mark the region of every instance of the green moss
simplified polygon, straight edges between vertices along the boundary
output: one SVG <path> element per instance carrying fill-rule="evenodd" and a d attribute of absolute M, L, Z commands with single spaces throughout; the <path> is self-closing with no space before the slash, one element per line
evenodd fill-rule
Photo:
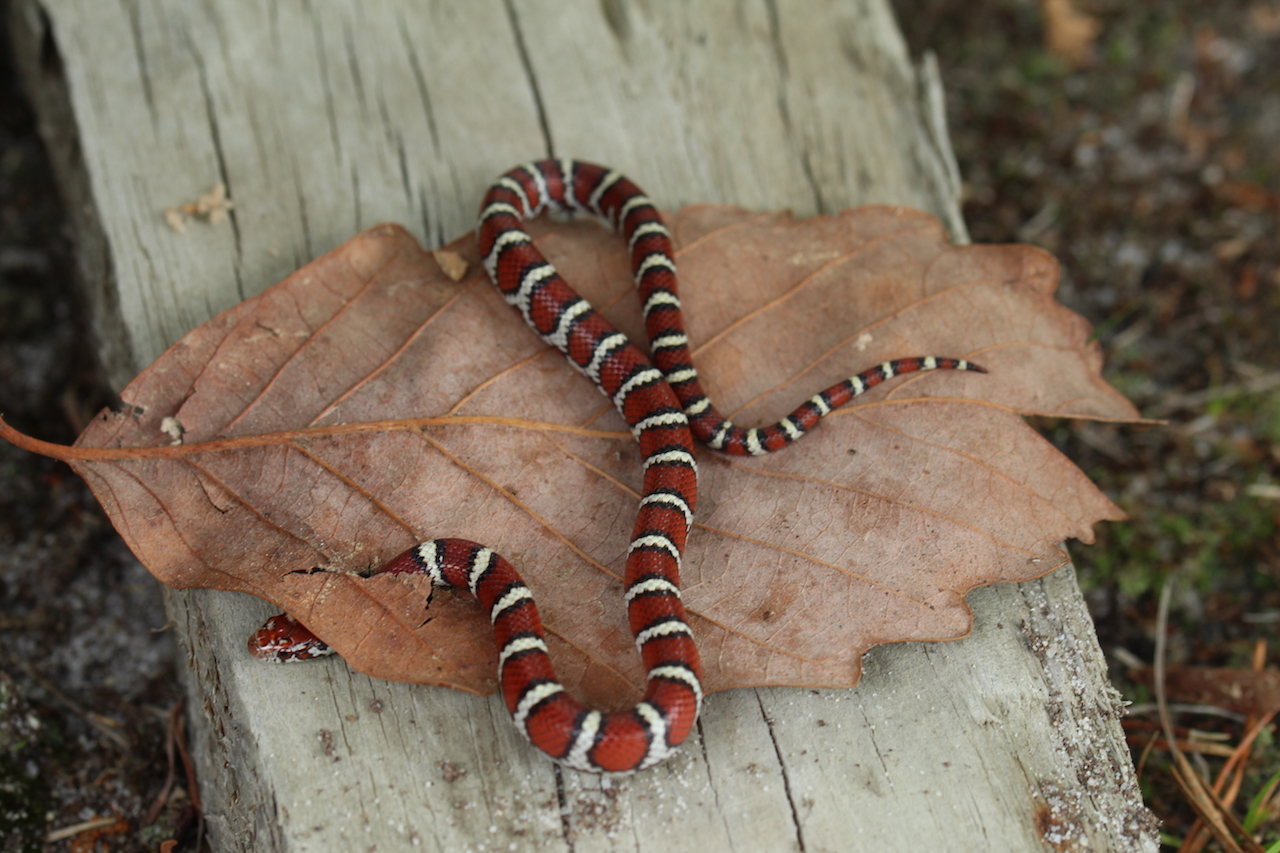
<path fill-rule="evenodd" d="M 1058 81 L 1070 72 L 1070 67 L 1062 58 L 1043 50 L 1039 50 L 1030 53 L 1025 57 L 1021 65 L 1022 80 L 1032 84 Z"/>
<path fill-rule="evenodd" d="M 1196 517 L 1173 511 L 1150 507 L 1136 513 L 1129 521 L 1112 523 L 1104 532 L 1105 543 L 1081 551 L 1082 584 L 1088 589 L 1114 585 L 1124 596 L 1135 598 L 1158 589 L 1169 572 L 1182 568 L 1183 581 L 1204 592 L 1212 591 L 1223 574 L 1248 570 L 1278 534 L 1275 509 L 1266 501 L 1242 495 L 1233 500 L 1206 504 Z M 1263 574 L 1250 579 L 1254 584 L 1269 585 L 1274 582 Z"/>
<path fill-rule="evenodd" d="M 39 853 L 43 850 L 47 816 L 52 804 L 51 794 L 39 777 L 33 765 L 17 760 L 8 753 L 0 753 L 0 845 L 4 850 L 19 853 Z"/>
<path fill-rule="evenodd" d="M 24 853 L 43 850 L 47 816 L 52 804 L 52 795 L 47 785 L 41 778 L 34 757 L 33 743 L 44 729 L 35 720 L 15 683 L 7 674 L 0 672 L 0 849 Z"/>
<path fill-rule="evenodd" d="M 1280 393 L 1272 393 L 1263 399 L 1259 416 L 1259 425 L 1261 433 L 1269 442 L 1280 444 Z"/>

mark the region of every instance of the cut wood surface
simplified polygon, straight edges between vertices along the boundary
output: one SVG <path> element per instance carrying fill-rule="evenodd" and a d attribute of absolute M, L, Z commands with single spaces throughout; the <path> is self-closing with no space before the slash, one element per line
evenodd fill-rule
<path fill-rule="evenodd" d="M 175 4 L 152 0 L 13 0 L 15 47 L 69 200 L 104 363 L 118 388 L 182 334 L 379 221 L 401 222 L 430 248 L 467 232 L 487 181 L 514 163 L 555 153 L 606 162 L 637 179 L 664 209 L 696 202 L 724 202 L 809 215 L 871 202 L 911 205 L 935 214 L 962 240 L 957 178 L 941 120 L 939 84 L 930 66 L 912 67 L 886 5 L 875 0 L 762 4 L 665 2 L 261 3 L 238 0 Z M 337 660 L 274 668 L 249 658 L 244 641 L 271 608 L 250 596 L 202 591 L 170 594 L 171 613 L 190 654 L 189 691 L 205 813 L 217 850 L 609 850 L 1155 850 L 1154 824 L 1142 806 L 1103 660 L 1069 567 L 1039 581 L 972 592 L 975 629 L 966 641 L 877 647 L 865 658 L 862 684 L 851 690 L 751 689 L 711 697 L 695 738 L 669 763 L 631 778 L 603 779 L 557 769 L 519 739 L 498 699 L 369 679 Z M 224 184 L 232 205 L 221 224 L 191 218 L 179 233 L 164 215 Z"/>

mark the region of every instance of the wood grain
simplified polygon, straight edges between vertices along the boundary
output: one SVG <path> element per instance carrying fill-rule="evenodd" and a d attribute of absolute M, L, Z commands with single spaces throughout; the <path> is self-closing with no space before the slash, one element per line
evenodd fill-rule
<path fill-rule="evenodd" d="M 701 200 L 794 210 L 801 216 L 874 201 L 921 206 L 964 237 L 935 72 L 913 66 L 883 0 L 740 2 L 516 0 L 255 3 L 250 0 L 12 0 L 14 45 L 70 203 L 103 361 L 117 387 L 192 327 L 378 221 L 403 222 L 430 247 L 467 231 L 486 181 L 515 162 L 555 153 L 605 161 L 634 176 L 667 208 Z M 497 700 L 369 680 L 334 660 L 294 669 L 268 668 L 247 658 L 244 639 L 269 610 L 261 601 L 225 593 L 173 593 L 168 600 L 190 661 L 188 686 L 205 809 L 216 850 L 234 850 L 878 850 L 1155 850 L 1155 826 L 1143 807 L 1117 720 L 1119 707 L 1071 571 L 1038 582 L 980 590 L 969 597 L 978 619 L 964 642 L 882 647 L 867 656 L 864 682 L 851 691 L 739 690 L 713 696 L 697 737 L 674 761 L 636 778 L 601 779 L 558 770 L 520 742 Z M 224 182 L 236 207 L 228 223 L 171 231 L 162 211 L 189 201 Z"/>

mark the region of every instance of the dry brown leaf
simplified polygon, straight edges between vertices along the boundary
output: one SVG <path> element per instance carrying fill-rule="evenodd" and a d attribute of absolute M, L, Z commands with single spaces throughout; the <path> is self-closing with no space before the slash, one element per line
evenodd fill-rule
<path fill-rule="evenodd" d="M 390 577 L 360 577 L 419 539 L 456 536 L 483 542 L 512 559 L 538 597 L 554 658 L 570 690 L 604 708 L 634 701 L 645 677 L 627 628 L 620 578 L 640 484 L 639 453 L 625 425 L 592 385 L 524 327 L 482 275 L 471 235 L 446 248 L 465 257 L 472 272 L 455 285 L 402 228 L 380 225 L 185 336 L 123 392 L 129 411 L 102 413 L 76 444 L 73 460 L 134 552 L 165 584 L 242 590 L 272 600 L 305 622 L 358 669 L 377 677 L 491 691 L 496 661 L 487 621 L 471 601 Z M 1067 561 L 1058 543 L 1068 536 L 1092 541 L 1092 523 L 1123 516 L 1078 470 L 1021 420 L 1024 414 L 1133 420 L 1137 412 L 1098 376 L 1102 357 L 1085 321 L 1054 302 L 1057 262 L 1028 246 L 952 246 L 935 218 L 902 208 L 874 207 L 796 223 L 786 214 L 704 206 L 685 209 L 667 220 L 677 243 L 687 321 L 704 382 L 722 410 L 744 424 L 773 421 L 816 390 L 888 358 L 930 354 L 973 358 L 990 374 L 918 373 L 875 388 L 784 452 L 747 461 L 701 452 L 698 514 L 685 562 L 684 595 L 703 654 L 707 690 L 762 684 L 841 686 L 857 682 L 862 654 L 875 643 L 963 637 L 972 624 L 964 596 L 974 586 L 1039 577 Z M 571 282 L 632 337 L 643 338 L 620 238 L 594 225 L 535 223 L 539 245 Z"/>
<path fill-rule="evenodd" d="M 1216 707 L 1256 717 L 1280 709 L 1280 670 L 1256 670 L 1204 667 L 1169 667 L 1165 674 L 1165 690 L 1171 701 Z M 1142 669 L 1132 672 L 1133 676 L 1144 683 L 1151 684 L 1153 680 L 1152 669 Z"/>
<path fill-rule="evenodd" d="M 1254 182 L 1234 180 L 1223 180 L 1213 186 L 1213 191 L 1216 196 L 1229 204 L 1251 213 L 1280 209 L 1280 193 L 1274 192 Z"/>

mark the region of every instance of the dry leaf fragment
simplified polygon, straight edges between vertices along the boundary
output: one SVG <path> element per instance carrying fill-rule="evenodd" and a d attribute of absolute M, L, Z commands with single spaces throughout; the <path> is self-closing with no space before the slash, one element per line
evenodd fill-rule
<path fill-rule="evenodd" d="M 481 541 L 513 560 L 539 599 L 553 655 L 569 689 L 602 709 L 634 702 L 646 678 L 627 627 L 620 577 L 642 474 L 639 453 L 627 427 L 592 385 L 526 329 L 483 275 L 470 234 L 445 248 L 465 258 L 470 270 L 457 285 L 398 227 L 380 225 L 184 337 L 121 394 L 131 414 L 102 413 L 72 449 L 41 447 L 0 423 L 0 434 L 28 447 L 72 459 L 138 557 L 165 583 L 242 590 L 269 599 L 303 621 L 359 669 L 376 677 L 491 691 L 496 663 L 487 620 L 467 597 L 426 592 L 393 577 L 364 575 L 416 541 L 440 535 Z M 707 390 L 738 423 L 771 423 L 817 390 L 887 358 L 931 354 L 973 358 L 991 374 L 915 374 L 877 387 L 782 453 L 747 460 L 701 452 L 699 506 L 684 567 L 684 597 L 704 658 L 707 690 L 762 684 L 845 686 L 857 682 L 862 654 L 874 643 L 963 637 L 972 621 L 963 597 L 974 586 L 1041 576 L 1067 561 L 1058 543 L 1068 536 L 1091 541 L 1094 521 L 1123 516 L 1080 472 L 1021 420 L 1027 413 L 1123 420 L 1138 413 L 1100 378 L 1101 354 L 1086 322 L 1052 300 L 1058 270 L 1050 255 L 1028 246 L 952 246 L 937 219 L 898 207 L 874 207 L 796 222 L 788 215 L 700 205 L 670 216 L 690 337 Z M 621 240 L 595 225 L 537 222 L 529 229 L 566 278 L 624 331 L 642 341 L 642 322 Z M 161 421 L 171 416 L 185 427 L 182 446 L 160 446 Z"/>
<path fill-rule="evenodd" d="M 1041 8 L 1044 19 L 1046 48 L 1052 53 L 1061 57 L 1077 67 L 1089 64 L 1093 58 L 1094 44 L 1101 29 L 1101 23 L 1098 18 L 1080 11 L 1073 0 L 1041 0 Z"/>
<path fill-rule="evenodd" d="M 170 228 L 176 232 L 182 234 L 186 232 L 186 217 L 176 208 L 167 208 L 164 212 L 165 219 Z"/>
<path fill-rule="evenodd" d="M 1280 709 L 1280 670 L 1256 670 L 1208 667 L 1169 667 L 1166 672 L 1165 690 L 1171 701 L 1216 707 L 1255 717 Z M 1133 672 L 1134 678 L 1150 685 L 1153 680 L 1152 669 L 1141 669 Z"/>
<path fill-rule="evenodd" d="M 193 218 L 200 219 L 211 225 L 217 225 L 227 218 L 228 213 L 233 207 L 233 202 L 228 198 L 225 183 L 219 182 L 208 192 L 200 196 L 194 201 L 175 208 L 167 208 L 164 212 L 166 223 L 176 232 L 185 233 L 187 221 Z"/>
<path fill-rule="evenodd" d="M 1249 212 L 1280 209 L 1280 193 L 1274 192 L 1254 182 L 1234 180 L 1223 180 L 1212 186 L 1215 195 L 1230 204 Z"/>
<path fill-rule="evenodd" d="M 443 272 L 454 282 L 461 281 L 465 275 L 468 268 L 468 264 L 465 258 L 459 253 L 440 249 L 436 249 L 431 252 L 432 256 L 440 266 Z"/>
<path fill-rule="evenodd" d="M 1264 3 L 1255 3 L 1250 8 L 1248 14 L 1251 25 L 1265 36 L 1273 37 L 1280 34 L 1280 8 Z"/>

